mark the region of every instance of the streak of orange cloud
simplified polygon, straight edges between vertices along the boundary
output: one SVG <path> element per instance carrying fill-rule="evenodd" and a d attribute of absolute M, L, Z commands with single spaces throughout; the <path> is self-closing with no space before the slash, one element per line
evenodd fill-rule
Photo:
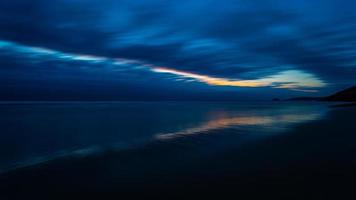
<path fill-rule="evenodd" d="M 275 88 L 281 88 L 301 91 L 310 92 L 315 92 L 318 90 L 309 90 L 304 88 L 315 88 L 322 87 L 326 85 L 324 82 L 313 75 L 302 71 L 296 70 L 290 70 L 281 72 L 275 75 L 265 77 L 253 80 L 241 80 L 221 78 L 214 77 L 187 72 L 178 70 L 161 67 L 153 67 L 151 70 L 158 73 L 164 73 L 173 74 L 181 77 L 188 78 L 211 85 L 216 86 L 221 86 L 244 87 L 265 87 L 269 86 Z"/>
<path fill-rule="evenodd" d="M 251 80 L 233 80 L 222 78 L 217 78 L 204 75 L 201 75 L 182 71 L 171 69 L 160 67 L 156 67 L 152 69 L 155 72 L 164 73 L 168 73 L 178 75 L 183 77 L 196 79 L 198 81 L 206 83 L 210 85 L 223 86 L 227 86 L 246 87 L 262 87 L 267 86 L 270 84 L 262 82 Z"/>

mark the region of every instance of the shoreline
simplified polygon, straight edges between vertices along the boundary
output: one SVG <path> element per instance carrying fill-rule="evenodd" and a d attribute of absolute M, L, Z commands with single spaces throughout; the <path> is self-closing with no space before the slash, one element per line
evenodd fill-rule
<path fill-rule="evenodd" d="M 117 153 L 112 152 L 75 161 L 71 159 L 32 167 L 10 173 L 5 176 L 0 176 L 0 182 L 6 185 L 0 184 L 0 190 L 5 187 L 9 195 L 20 187 L 24 188 L 24 192 L 18 195 L 24 197 L 31 193 L 40 191 L 49 195 L 55 190 L 60 189 L 63 195 L 74 195 L 91 197 L 96 194 L 121 195 L 139 199 L 146 196 L 153 197 L 162 195 L 181 196 L 189 195 L 200 197 L 207 197 L 211 195 L 232 194 L 237 197 L 260 196 L 256 191 L 267 192 L 268 196 L 281 195 L 285 197 L 305 197 L 302 195 L 320 195 L 338 192 L 343 188 L 352 187 L 352 182 L 356 180 L 356 160 L 353 156 L 356 152 L 356 148 L 353 142 L 356 138 L 350 131 L 356 121 L 355 117 L 356 109 L 349 109 L 343 108 L 329 111 L 327 118 L 299 125 L 294 129 L 286 134 L 256 143 L 250 143 L 239 148 L 230 150 L 205 159 L 192 162 L 196 159 L 194 155 L 186 155 L 184 149 L 194 147 L 175 142 L 171 143 L 156 143 L 144 148 Z M 340 132 L 340 127 L 349 132 Z M 186 157 L 193 161 L 186 162 Z M 333 188 L 333 190 L 325 190 L 325 188 Z M 157 152 L 164 152 L 167 154 L 161 154 Z"/>

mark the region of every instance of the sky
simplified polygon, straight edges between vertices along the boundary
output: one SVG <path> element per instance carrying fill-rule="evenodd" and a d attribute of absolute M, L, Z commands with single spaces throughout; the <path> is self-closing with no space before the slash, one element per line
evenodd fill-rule
<path fill-rule="evenodd" d="M 323 96 L 356 84 L 356 1 L 349 0 L 168 0 L 11 0 L 0 0 L 0 101 L 23 100 L 191 100 L 256 100 L 302 96 Z"/>

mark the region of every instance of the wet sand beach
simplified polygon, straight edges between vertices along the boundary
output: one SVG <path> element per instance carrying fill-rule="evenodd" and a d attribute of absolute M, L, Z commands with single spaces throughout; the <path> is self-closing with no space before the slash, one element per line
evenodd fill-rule
<path fill-rule="evenodd" d="M 287 130 L 282 130 L 283 134 L 276 135 L 259 140 L 254 139 L 242 134 L 235 134 L 237 130 L 228 126 L 223 129 L 212 129 L 203 134 L 192 134 L 188 136 L 171 139 L 155 140 L 135 148 L 117 151 L 109 150 L 92 155 L 68 156 L 39 164 L 13 170 L 0 175 L 0 196 L 4 199 L 22 199 L 26 198 L 47 199 L 63 198 L 68 199 L 107 198 L 120 199 L 142 199 L 146 198 L 163 199 L 180 197 L 185 198 L 205 198 L 214 197 L 220 199 L 226 199 L 230 197 L 246 199 L 274 198 L 289 199 L 345 199 L 354 196 L 354 189 L 356 185 L 356 135 L 353 130 L 356 122 L 356 108 L 329 108 L 324 118 L 299 124 Z M 235 141 L 239 140 L 243 141 L 238 145 L 234 142 L 227 142 L 227 138 Z"/>

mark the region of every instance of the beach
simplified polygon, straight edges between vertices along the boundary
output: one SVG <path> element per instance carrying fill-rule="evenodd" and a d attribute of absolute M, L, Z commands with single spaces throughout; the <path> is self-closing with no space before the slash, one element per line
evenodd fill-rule
<path fill-rule="evenodd" d="M 48 157 L 40 162 L 35 162 L 19 165 L 0 174 L 0 198 L 5 199 L 21 199 L 31 197 L 38 199 L 71 198 L 89 198 L 94 197 L 135 199 L 150 198 L 160 199 L 177 197 L 190 198 L 214 197 L 224 199 L 230 197 L 247 199 L 256 198 L 309 199 L 346 198 L 353 194 L 353 189 L 356 183 L 356 150 L 354 128 L 356 112 L 355 107 L 331 108 L 327 105 L 318 105 L 279 103 L 270 104 L 252 103 L 237 106 L 232 103 L 189 104 L 184 109 L 183 103 L 167 104 L 156 121 L 171 115 L 179 118 L 162 123 L 169 128 L 157 129 L 146 124 L 146 132 L 154 131 L 144 137 L 136 137 L 135 142 L 122 142 L 127 136 L 118 138 L 121 142 L 120 148 L 100 142 L 95 145 L 102 144 L 101 148 L 71 151 L 70 153 Z M 132 105 L 130 111 L 137 109 L 142 113 L 132 118 L 138 120 L 137 116 L 142 116 L 143 108 L 150 110 L 155 104 L 145 105 Z M 117 104 L 115 109 L 109 106 L 110 110 L 123 112 Z M 78 107 L 71 105 L 70 109 L 78 111 Z M 86 110 L 94 107 L 86 105 Z M 107 110 L 105 106 L 101 105 L 101 109 Z M 137 132 L 145 131 L 144 127 Z"/>

